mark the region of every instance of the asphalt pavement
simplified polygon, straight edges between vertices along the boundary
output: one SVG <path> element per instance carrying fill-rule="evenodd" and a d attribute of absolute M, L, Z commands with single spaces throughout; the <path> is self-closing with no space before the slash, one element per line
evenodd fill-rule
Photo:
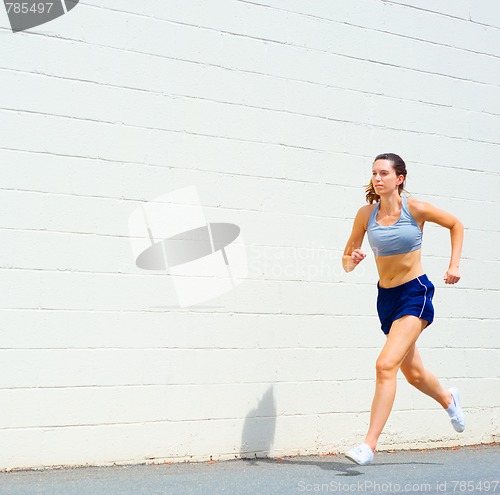
<path fill-rule="evenodd" d="M 277 459 L 236 460 L 216 462 L 74 468 L 0 472 L 0 493 L 8 495 L 36 495 L 40 494 L 61 495 L 173 495 L 195 494 L 268 495 L 363 493 L 376 494 L 406 493 L 423 494 L 460 494 L 475 493 L 500 495 L 500 443 L 449 449 L 412 450 L 385 452 L 377 452 L 373 463 L 368 466 L 357 466 L 341 455 L 292 457 Z"/>

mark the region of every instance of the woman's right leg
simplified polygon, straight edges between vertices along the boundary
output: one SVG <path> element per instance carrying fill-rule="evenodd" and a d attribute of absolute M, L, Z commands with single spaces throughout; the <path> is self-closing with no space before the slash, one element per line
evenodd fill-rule
<path fill-rule="evenodd" d="M 402 363 L 400 369 L 409 383 L 420 391 L 436 400 L 445 410 L 449 406 L 452 400 L 452 394 L 443 388 L 434 374 L 425 369 L 425 368 L 415 343 L 409 350 Z"/>

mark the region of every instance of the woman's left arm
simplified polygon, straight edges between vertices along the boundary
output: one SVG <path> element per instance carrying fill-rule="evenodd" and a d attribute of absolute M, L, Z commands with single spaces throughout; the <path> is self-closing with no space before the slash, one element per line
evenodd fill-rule
<path fill-rule="evenodd" d="M 414 201 L 412 205 L 418 213 L 417 214 L 420 220 L 433 222 L 450 230 L 451 244 L 451 257 L 448 269 L 443 279 L 446 284 L 456 284 L 460 279 L 460 274 L 459 267 L 464 235 L 464 227 L 458 218 L 447 212 L 439 209 L 429 203 L 418 201 Z"/>

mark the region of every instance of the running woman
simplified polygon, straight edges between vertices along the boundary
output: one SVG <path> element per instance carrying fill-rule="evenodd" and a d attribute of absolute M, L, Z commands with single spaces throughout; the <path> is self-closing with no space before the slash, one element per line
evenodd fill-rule
<path fill-rule="evenodd" d="M 344 454 L 348 459 L 360 465 L 365 465 L 372 462 L 379 437 L 390 414 L 395 398 L 397 373 L 400 369 L 409 383 L 438 402 L 449 414 L 454 429 L 458 432 L 464 432 L 465 423 L 457 387 L 445 390 L 434 375 L 425 368 L 415 342 L 423 330 L 432 323 L 434 316 L 432 300 L 435 287 L 423 272 L 421 261 L 422 230 L 426 221 L 435 223 L 450 230 L 451 242 L 451 259 L 444 277 L 445 284 L 455 284 L 460 280 L 459 265 L 464 229 L 462 224 L 456 217 L 429 204 L 402 196 L 407 172 L 405 162 L 396 154 L 388 153 L 379 155 L 374 160 L 370 184 L 366 188 L 366 199 L 368 204 L 360 208 L 354 220 L 353 228 L 342 258 L 343 267 L 346 272 L 352 271 L 367 255 L 360 250 L 366 232 L 375 257 L 379 278 L 378 286 L 377 308 L 382 330 L 387 337 L 376 363 L 376 387 L 371 409 L 369 429 L 363 443 Z"/>

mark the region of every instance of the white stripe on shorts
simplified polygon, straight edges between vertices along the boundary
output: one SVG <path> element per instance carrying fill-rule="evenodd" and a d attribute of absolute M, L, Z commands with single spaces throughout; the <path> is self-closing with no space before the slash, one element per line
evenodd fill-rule
<path fill-rule="evenodd" d="M 421 312 L 419 316 L 419 318 L 421 317 L 423 312 L 425 308 L 426 300 L 427 288 L 424 283 L 423 285 L 422 283 L 418 277 L 417 278 L 417 279 L 421 285 L 425 288 L 424 300 L 424 304 L 423 304 Z"/>

